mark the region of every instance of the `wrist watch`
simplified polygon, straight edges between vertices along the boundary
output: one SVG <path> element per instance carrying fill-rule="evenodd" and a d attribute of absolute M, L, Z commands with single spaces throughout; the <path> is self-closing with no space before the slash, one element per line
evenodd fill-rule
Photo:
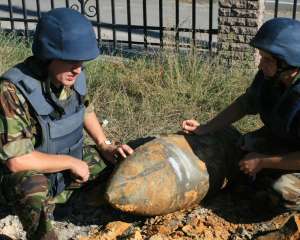
<path fill-rule="evenodd" d="M 106 140 L 103 142 L 107 145 L 112 145 L 112 141 L 108 140 Z"/>

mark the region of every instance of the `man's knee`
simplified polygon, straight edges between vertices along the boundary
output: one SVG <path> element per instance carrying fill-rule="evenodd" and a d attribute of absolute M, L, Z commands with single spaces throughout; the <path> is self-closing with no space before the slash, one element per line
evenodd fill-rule
<path fill-rule="evenodd" d="M 283 200 L 283 203 L 285 207 L 289 209 L 294 210 L 300 211 L 300 173 L 290 173 L 292 174 L 287 174 L 283 175 L 273 184 L 273 188 L 276 192 L 280 194 Z"/>

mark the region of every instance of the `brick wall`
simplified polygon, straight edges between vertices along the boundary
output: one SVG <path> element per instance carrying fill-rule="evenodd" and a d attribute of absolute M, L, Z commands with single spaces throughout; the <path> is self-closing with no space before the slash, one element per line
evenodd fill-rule
<path fill-rule="evenodd" d="M 256 33 L 262 23 L 264 7 L 264 0 L 219 0 L 219 16 L 218 20 L 219 24 L 218 45 L 218 50 L 219 54 L 229 61 L 236 60 L 241 60 L 245 59 L 257 61 L 258 58 L 257 53 L 253 48 L 249 46 L 249 42 L 253 37 Z"/>

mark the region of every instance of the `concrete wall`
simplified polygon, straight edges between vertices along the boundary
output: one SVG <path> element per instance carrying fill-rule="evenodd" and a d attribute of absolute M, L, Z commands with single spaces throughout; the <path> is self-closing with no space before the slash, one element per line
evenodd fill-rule
<path fill-rule="evenodd" d="M 218 50 L 219 54 L 229 61 L 236 60 L 241 60 L 245 59 L 257 61 L 258 59 L 257 52 L 248 44 L 253 37 L 256 33 L 262 23 L 264 7 L 264 0 L 219 0 L 219 16 L 218 21 L 219 25 L 218 44 Z"/>

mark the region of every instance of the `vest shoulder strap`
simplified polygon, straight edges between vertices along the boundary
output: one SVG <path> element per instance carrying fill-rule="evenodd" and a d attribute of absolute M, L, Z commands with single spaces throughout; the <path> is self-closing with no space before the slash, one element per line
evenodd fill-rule
<path fill-rule="evenodd" d="M 42 89 L 41 82 L 36 79 L 35 79 L 29 75 L 21 64 L 18 65 L 12 68 L 3 74 L 1 78 L 7 80 L 11 82 L 17 87 L 32 106 L 38 115 L 48 115 L 54 110 L 53 108 L 47 101 L 43 95 L 43 91 Z"/>
<path fill-rule="evenodd" d="M 79 95 L 84 96 L 87 94 L 86 80 L 85 73 L 82 71 L 79 76 L 78 76 L 74 85 L 74 88 L 75 90 Z"/>

